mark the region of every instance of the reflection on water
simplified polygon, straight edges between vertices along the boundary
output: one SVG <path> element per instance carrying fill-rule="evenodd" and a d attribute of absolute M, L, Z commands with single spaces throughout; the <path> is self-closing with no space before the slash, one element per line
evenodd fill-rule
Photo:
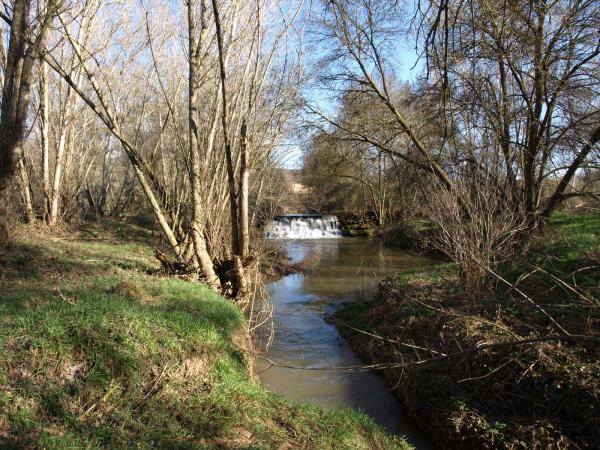
<path fill-rule="evenodd" d="M 291 241 L 285 244 L 290 257 L 296 262 L 309 258 L 316 260 L 316 269 L 305 276 L 294 274 L 268 286 L 275 308 L 275 338 L 268 357 L 278 363 L 303 367 L 349 366 L 362 364 L 334 327 L 325 322 L 322 310 L 316 306 L 327 302 L 333 308 L 343 302 L 364 300 L 373 295 L 379 278 L 397 271 L 426 263 L 424 259 L 403 252 L 386 249 L 368 239 L 348 239 Z M 371 372 L 319 371 L 309 371 L 272 367 L 259 374 L 261 381 L 272 389 L 294 400 L 308 401 L 330 407 L 349 407 L 362 410 L 391 432 L 405 435 L 420 448 L 426 448 L 424 441 L 406 422 L 399 403 L 383 382 L 382 378 Z M 263 364 L 259 364 L 258 372 L 267 367 Z"/>

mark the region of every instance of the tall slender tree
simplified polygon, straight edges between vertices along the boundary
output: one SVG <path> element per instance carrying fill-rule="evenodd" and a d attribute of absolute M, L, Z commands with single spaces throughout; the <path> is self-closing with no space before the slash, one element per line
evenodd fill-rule
<path fill-rule="evenodd" d="M 27 118 L 31 97 L 35 62 L 40 58 L 45 48 L 45 44 L 51 29 L 53 19 L 57 13 L 60 3 L 55 0 L 48 0 L 41 14 L 34 19 L 30 17 L 32 6 L 32 0 L 15 0 L 12 9 L 12 17 L 3 17 L 10 25 L 10 35 L 6 61 L 0 118 L 0 245 L 6 245 L 9 241 L 9 209 L 12 183 L 19 162 L 23 154 L 23 149 Z"/>

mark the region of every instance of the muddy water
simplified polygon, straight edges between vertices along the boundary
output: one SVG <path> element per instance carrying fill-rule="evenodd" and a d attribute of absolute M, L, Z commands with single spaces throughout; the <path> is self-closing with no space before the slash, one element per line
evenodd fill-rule
<path fill-rule="evenodd" d="M 325 316 L 343 303 L 367 300 L 373 296 L 379 278 L 400 270 L 426 264 L 426 260 L 404 252 L 386 249 L 367 239 L 346 238 L 342 239 L 310 240 L 282 242 L 293 261 L 309 259 L 315 264 L 315 269 L 305 276 L 299 275 L 290 275 L 268 286 L 275 308 L 275 338 L 267 357 L 278 363 L 298 367 L 316 367 L 349 366 L 362 364 L 334 327 L 325 321 Z M 306 401 L 333 408 L 348 407 L 363 411 L 371 416 L 380 424 L 395 434 L 405 435 L 417 448 L 428 448 L 426 439 L 407 423 L 399 403 L 379 376 L 372 372 L 322 371 L 310 371 L 273 367 L 263 371 L 267 365 L 259 362 L 259 377 L 265 385 L 293 400 Z"/>

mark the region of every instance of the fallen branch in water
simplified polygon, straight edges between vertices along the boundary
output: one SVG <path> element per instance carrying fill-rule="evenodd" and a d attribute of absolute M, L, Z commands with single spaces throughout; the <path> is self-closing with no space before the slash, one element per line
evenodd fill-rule
<path fill-rule="evenodd" d="M 382 363 L 366 365 L 319 367 L 296 366 L 287 364 L 278 363 L 263 355 L 255 354 L 251 355 L 266 361 L 270 366 L 263 370 L 262 369 L 261 373 L 273 367 L 277 367 L 295 370 L 320 371 L 333 371 L 337 370 L 341 371 L 356 372 L 372 370 L 394 369 L 420 366 L 483 351 L 489 349 L 508 347 L 513 347 L 543 342 L 556 341 L 590 341 L 600 344 L 600 337 L 585 335 L 562 335 L 550 335 L 537 338 L 518 340 L 496 343 L 484 344 L 474 348 L 421 360 L 402 363 Z"/>
<path fill-rule="evenodd" d="M 426 351 L 439 355 L 443 356 L 447 356 L 446 354 L 433 350 L 429 348 L 419 346 L 380 336 L 354 327 L 339 319 L 333 318 L 332 321 L 340 324 L 359 333 L 367 335 L 377 339 L 389 342 L 394 344 L 403 346 L 414 349 Z"/>

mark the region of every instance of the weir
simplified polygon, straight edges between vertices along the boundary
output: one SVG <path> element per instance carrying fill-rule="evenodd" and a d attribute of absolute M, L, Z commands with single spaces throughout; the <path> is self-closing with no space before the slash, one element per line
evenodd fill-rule
<path fill-rule="evenodd" d="M 339 222 L 337 216 L 331 215 L 309 214 L 290 214 L 277 216 L 266 228 L 264 235 L 266 239 L 311 239 L 334 238 L 342 237 L 342 232 L 339 227 Z"/>

